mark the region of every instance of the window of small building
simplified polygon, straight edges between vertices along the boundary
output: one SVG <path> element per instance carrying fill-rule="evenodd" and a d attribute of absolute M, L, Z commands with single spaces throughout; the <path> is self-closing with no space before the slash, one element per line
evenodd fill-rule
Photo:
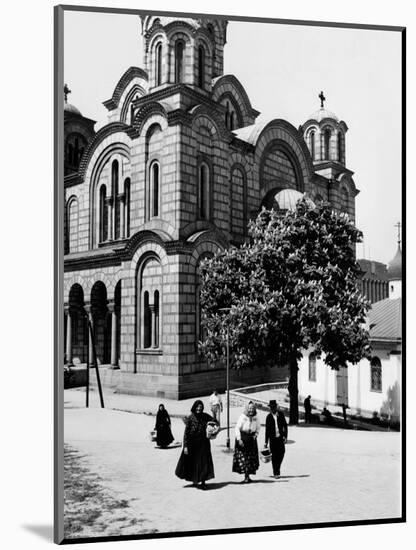
<path fill-rule="evenodd" d="M 308 371 L 309 377 L 308 375 L 309 381 L 317 382 L 316 381 L 316 354 L 312 352 L 309 356 L 308 367 Z"/>
<path fill-rule="evenodd" d="M 382 392 L 382 366 L 379 357 L 375 356 L 370 360 L 370 387 L 371 391 L 378 392 Z"/>
<path fill-rule="evenodd" d="M 143 297 L 143 348 L 147 349 L 151 347 L 152 318 L 150 306 L 149 301 L 149 292 L 144 290 Z"/>

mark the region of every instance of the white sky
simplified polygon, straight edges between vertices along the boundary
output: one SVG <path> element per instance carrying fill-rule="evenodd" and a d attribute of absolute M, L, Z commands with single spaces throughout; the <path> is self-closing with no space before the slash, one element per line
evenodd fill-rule
<path fill-rule="evenodd" d="M 401 218 L 401 37 L 400 32 L 332 28 L 231 21 L 228 26 L 224 73 L 234 74 L 246 89 L 253 107 L 260 111 L 262 118 L 284 118 L 298 128 L 319 106 L 318 94 L 322 89 L 327 99 L 325 106 L 346 122 L 349 128 L 346 138 L 347 167 L 353 171 L 356 185 L 361 192 L 356 199 L 356 225 L 364 232 L 365 244 L 365 257 L 388 263 L 393 257 L 397 247 L 397 231 L 394 226 Z M 98 121 L 96 129 L 106 122 L 106 111 L 101 102 L 110 98 L 119 79 L 129 66 L 142 66 L 141 24 L 138 16 L 75 12 L 65 12 L 65 80 L 72 91 L 68 101 L 78 107 L 84 115 Z M 361 244 L 358 248 L 358 257 L 364 257 L 363 248 Z"/>

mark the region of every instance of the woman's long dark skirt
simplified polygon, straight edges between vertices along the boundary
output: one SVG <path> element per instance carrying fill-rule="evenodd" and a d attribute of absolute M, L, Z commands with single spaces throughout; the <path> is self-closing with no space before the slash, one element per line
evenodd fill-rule
<path fill-rule="evenodd" d="M 236 439 L 235 444 L 232 471 L 236 473 L 248 475 L 255 474 L 259 466 L 259 462 L 258 447 L 256 439 L 257 438 L 251 437 L 244 439 L 244 447 L 240 447 Z"/>
<path fill-rule="evenodd" d="M 173 435 L 172 434 L 170 426 L 168 423 L 164 423 L 156 426 L 157 434 L 156 440 L 156 444 L 161 447 L 167 447 L 174 439 Z"/>
<path fill-rule="evenodd" d="M 208 480 L 214 478 L 214 470 L 209 440 L 205 437 L 203 438 L 194 439 L 192 442 L 188 443 L 188 455 L 184 454 L 183 449 L 181 454 L 174 474 L 181 479 L 196 483 Z"/>

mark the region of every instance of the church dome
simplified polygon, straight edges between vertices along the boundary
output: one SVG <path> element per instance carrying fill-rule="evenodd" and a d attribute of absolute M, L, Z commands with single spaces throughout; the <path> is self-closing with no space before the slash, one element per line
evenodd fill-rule
<path fill-rule="evenodd" d="M 82 115 L 78 108 L 77 108 L 73 105 L 69 103 L 65 102 L 64 107 L 64 112 L 65 112 L 82 116 Z"/>
<path fill-rule="evenodd" d="M 323 107 L 322 107 L 316 111 L 309 116 L 307 120 L 317 120 L 315 121 L 320 122 L 323 120 L 327 118 L 331 119 L 337 122 L 339 122 L 339 120 L 337 116 L 331 111 Z"/>
<path fill-rule="evenodd" d="M 398 248 L 395 256 L 388 266 L 388 277 L 390 281 L 393 280 L 401 280 L 402 278 L 402 252 L 400 246 Z"/>
<path fill-rule="evenodd" d="M 276 194 L 274 198 L 278 205 L 280 210 L 290 210 L 292 211 L 296 209 L 296 205 L 298 201 L 305 197 L 306 195 L 296 190 L 290 189 L 284 189 Z M 314 206 L 313 200 L 307 198 L 307 202 Z"/>

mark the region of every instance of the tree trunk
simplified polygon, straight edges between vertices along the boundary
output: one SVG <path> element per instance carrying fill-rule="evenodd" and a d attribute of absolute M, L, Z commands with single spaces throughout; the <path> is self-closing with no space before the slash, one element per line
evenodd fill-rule
<path fill-rule="evenodd" d="M 296 357 L 293 357 L 289 362 L 289 381 L 288 388 L 290 400 L 289 418 L 289 422 L 291 425 L 298 424 L 299 419 L 298 396 L 298 366 Z"/>

